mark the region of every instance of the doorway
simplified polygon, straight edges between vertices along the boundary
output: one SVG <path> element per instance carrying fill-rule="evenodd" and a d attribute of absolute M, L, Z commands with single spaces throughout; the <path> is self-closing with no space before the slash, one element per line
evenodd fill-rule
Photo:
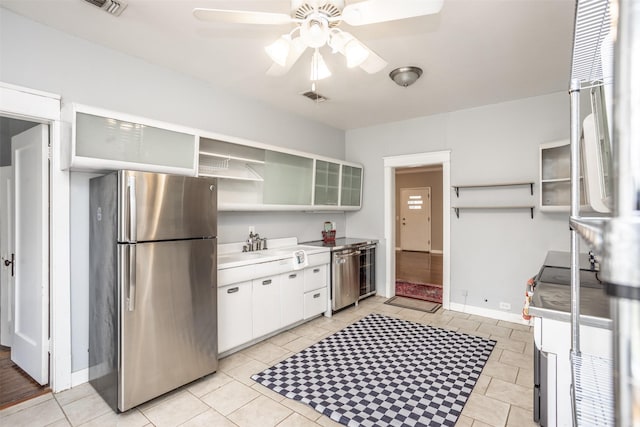
<path fill-rule="evenodd" d="M 384 157 L 384 177 L 385 241 L 387 242 L 385 250 L 386 265 L 385 296 L 392 297 L 396 295 L 396 277 L 397 271 L 403 268 L 403 259 L 397 256 L 401 249 L 400 224 L 400 210 L 398 206 L 399 188 L 396 182 L 402 175 L 417 172 L 422 168 L 437 170 L 441 177 L 441 184 L 424 185 L 432 188 L 432 245 L 429 252 L 412 252 L 412 254 L 429 256 L 430 260 L 417 261 L 407 258 L 406 262 L 413 266 L 420 262 L 424 265 L 430 262 L 430 271 L 442 271 L 441 276 L 442 287 L 441 291 L 442 305 L 444 309 L 449 309 L 450 265 L 450 208 L 451 204 L 450 181 L 450 151 L 439 151 L 441 152 L 421 153 L 388 157 Z M 439 208 L 434 207 L 433 198 L 436 187 L 441 193 L 441 204 Z M 433 224 L 436 214 L 441 218 L 441 231 L 434 232 Z M 440 277 L 429 276 L 429 280 L 435 280 L 440 281 Z M 437 261 L 440 265 L 437 269 L 431 268 Z M 436 236 L 441 236 L 441 240 L 436 244 Z M 416 187 L 422 185 L 410 185 Z"/>
<path fill-rule="evenodd" d="M 442 245 L 443 239 L 442 216 L 442 164 L 429 166 L 395 169 L 396 213 L 396 223 L 395 260 L 396 264 L 395 285 L 395 295 L 442 304 L 443 279 L 443 262 Z"/>
<path fill-rule="evenodd" d="M 3 385 L 0 391 L 0 409 L 48 392 L 49 374 L 49 361 L 47 345 L 49 333 L 49 308 L 48 301 L 49 279 L 49 214 L 49 189 L 48 185 L 49 169 L 47 155 L 49 143 L 49 126 L 35 122 L 0 116 L 0 221 L 0 345 L 0 381 Z M 33 295 L 40 295 L 34 301 Z"/>

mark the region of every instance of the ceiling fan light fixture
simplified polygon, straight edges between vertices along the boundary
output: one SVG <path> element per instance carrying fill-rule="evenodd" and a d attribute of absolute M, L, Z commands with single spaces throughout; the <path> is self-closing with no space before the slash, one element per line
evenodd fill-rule
<path fill-rule="evenodd" d="M 311 63 L 310 80 L 315 81 L 321 80 L 327 78 L 331 76 L 331 72 L 327 66 L 323 58 L 317 49 L 316 49 L 313 54 Z"/>
<path fill-rule="evenodd" d="M 406 66 L 404 67 L 400 67 L 395 69 L 390 72 L 389 77 L 397 84 L 404 87 L 408 87 L 414 83 L 419 79 L 423 72 L 421 68 L 414 66 Z"/>
<path fill-rule="evenodd" d="M 287 58 L 289 54 L 290 50 L 292 44 L 291 39 L 288 35 L 283 35 L 271 44 L 265 47 L 265 51 L 272 61 L 281 66 L 285 66 L 287 62 Z"/>
<path fill-rule="evenodd" d="M 308 46 L 314 48 L 318 48 L 323 46 L 326 44 L 329 37 L 328 21 L 326 19 L 316 19 L 311 17 L 301 24 L 300 30 L 300 34 L 304 43 Z"/>

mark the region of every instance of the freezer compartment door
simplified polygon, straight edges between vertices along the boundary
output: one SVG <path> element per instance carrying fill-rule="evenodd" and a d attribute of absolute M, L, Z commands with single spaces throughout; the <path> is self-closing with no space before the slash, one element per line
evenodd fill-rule
<path fill-rule="evenodd" d="M 212 237 L 217 235 L 216 217 L 217 213 L 217 201 L 216 180 L 212 178 L 183 176 L 130 171 L 118 171 L 119 222 L 118 242 L 133 242 Z"/>
<path fill-rule="evenodd" d="M 217 370 L 217 317 L 216 308 L 217 290 L 216 239 L 199 239 L 195 240 L 144 243 L 125 245 L 119 245 L 120 261 L 120 320 L 120 361 L 118 409 L 124 411 Z"/>

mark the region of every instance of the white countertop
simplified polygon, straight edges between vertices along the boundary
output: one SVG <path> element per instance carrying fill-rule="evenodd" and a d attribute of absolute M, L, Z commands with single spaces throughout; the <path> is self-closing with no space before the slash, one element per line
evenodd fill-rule
<path fill-rule="evenodd" d="M 294 252 L 302 250 L 308 255 L 329 252 L 330 248 L 298 244 L 297 238 L 284 238 L 280 239 L 272 239 L 267 241 L 269 249 L 265 250 L 246 252 L 242 252 L 242 245 L 246 242 L 238 242 L 218 245 L 218 270 L 240 267 L 253 264 L 259 264 L 291 258 L 293 264 Z"/>

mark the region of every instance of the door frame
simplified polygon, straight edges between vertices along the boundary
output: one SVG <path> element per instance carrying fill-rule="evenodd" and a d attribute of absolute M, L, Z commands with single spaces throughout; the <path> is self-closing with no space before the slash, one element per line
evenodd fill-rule
<path fill-rule="evenodd" d="M 58 95 L 0 82 L 0 116 L 32 121 L 49 125 L 50 144 L 49 179 L 49 258 L 50 262 L 49 275 L 49 342 L 50 356 L 49 385 L 54 393 L 71 387 L 71 344 L 70 301 L 70 262 L 69 251 L 70 247 L 69 200 L 69 171 L 61 169 L 61 161 L 63 153 L 62 146 L 61 97 Z"/>
<path fill-rule="evenodd" d="M 395 238 L 396 230 L 395 174 L 396 168 L 442 165 L 442 180 L 443 198 L 442 202 L 443 216 L 443 300 L 442 304 L 444 309 L 449 309 L 450 301 L 450 212 L 451 201 L 450 180 L 450 164 L 451 150 L 384 157 L 384 235 L 387 243 L 385 249 L 386 279 L 385 296 L 389 298 L 395 295 L 395 252 L 396 242 Z"/>

